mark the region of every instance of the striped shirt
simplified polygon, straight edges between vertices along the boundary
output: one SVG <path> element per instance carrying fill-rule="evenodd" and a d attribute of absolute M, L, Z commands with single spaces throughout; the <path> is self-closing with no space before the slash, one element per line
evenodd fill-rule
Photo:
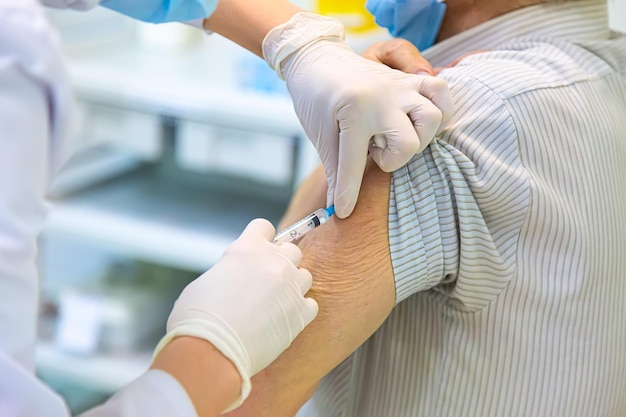
<path fill-rule="evenodd" d="M 472 416 L 559 417 L 626 416 L 626 40 L 608 32 L 605 2 L 584 1 L 527 7 L 492 20 L 438 44 L 423 54 L 438 67 L 469 51 L 482 49 L 490 51 L 473 55 L 441 73 L 452 89 L 457 113 L 443 134 L 425 151 L 392 175 L 389 222 L 389 241 L 396 284 L 397 305 L 382 327 L 356 352 L 323 380 L 319 390 L 298 416 L 335 417 L 399 417 Z"/>

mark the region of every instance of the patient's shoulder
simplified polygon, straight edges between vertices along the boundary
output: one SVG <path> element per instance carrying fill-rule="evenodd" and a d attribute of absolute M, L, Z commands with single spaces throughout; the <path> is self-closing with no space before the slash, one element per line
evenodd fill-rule
<path fill-rule="evenodd" d="M 564 87 L 580 82 L 591 81 L 605 75 L 613 70 L 610 64 L 588 49 L 565 40 L 535 37 L 530 36 L 509 41 L 492 50 L 471 55 L 463 59 L 454 67 L 444 69 L 440 74 L 449 84 L 453 94 L 462 94 L 468 83 L 474 82 L 481 88 L 505 101 L 519 95 L 532 91 Z"/>

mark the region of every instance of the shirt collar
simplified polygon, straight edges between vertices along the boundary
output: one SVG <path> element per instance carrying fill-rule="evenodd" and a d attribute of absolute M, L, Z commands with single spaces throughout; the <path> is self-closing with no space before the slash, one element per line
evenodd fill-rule
<path fill-rule="evenodd" d="M 446 65 L 465 53 L 475 50 L 487 50 L 494 49 L 499 45 L 514 38 L 530 35 L 557 38 L 565 38 L 572 41 L 584 41 L 600 39 L 608 39 L 610 35 L 608 23 L 607 3 L 594 0 L 572 0 L 564 3 L 547 3 L 525 7 L 505 14 L 490 20 L 438 43 L 423 52 L 423 56 L 435 67 Z"/>

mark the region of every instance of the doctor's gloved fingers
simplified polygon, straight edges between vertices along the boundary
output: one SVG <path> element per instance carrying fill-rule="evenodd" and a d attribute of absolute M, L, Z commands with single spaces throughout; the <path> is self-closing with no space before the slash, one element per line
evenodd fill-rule
<path fill-rule="evenodd" d="M 272 223 L 265 219 L 261 218 L 258 218 L 251 221 L 246 227 L 238 239 L 240 241 L 251 239 L 261 239 L 263 240 L 272 241 L 276 233 L 276 231 Z"/>
<path fill-rule="evenodd" d="M 302 253 L 300 249 L 295 244 L 291 243 L 284 242 L 282 243 L 276 243 L 277 247 L 276 250 L 278 254 L 286 259 L 296 267 L 299 266 L 302 261 Z"/>
<path fill-rule="evenodd" d="M 313 298 L 307 297 L 304 300 L 304 307 L 302 317 L 305 326 L 311 323 L 315 318 L 319 312 L 319 305 Z"/>
<path fill-rule="evenodd" d="M 320 152 L 320 157 L 327 183 L 326 200 L 326 206 L 328 207 L 335 203 L 335 194 L 337 183 L 337 178 L 339 159 L 339 146 L 334 139 L 331 145 L 333 150 L 331 150 Z M 338 136 L 339 132 L 337 131 L 336 135 Z M 329 146 L 328 144 L 323 146 Z"/>
<path fill-rule="evenodd" d="M 381 63 L 395 69 L 412 74 L 425 74 L 434 75 L 433 67 L 421 54 L 417 48 L 407 40 L 398 38 L 386 41 L 378 42 L 373 44 L 362 53 L 362 56 L 373 61 Z"/>
<path fill-rule="evenodd" d="M 412 122 L 407 115 L 401 112 L 397 112 L 394 116 L 389 118 L 388 122 L 393 128 L 388 130 L 385 134 L 386 147 L 373 145 L 369 147 L 370 156 L 375 163 L 385 172 L 392 172 L 407 164 L 413 156 L 426 146 L 422 143 L 421 138 L 417 133 Z"/>
<path fill-rule="evenodd" d="M 300 295 L 304 295 L 311 289 L 313 282 L 312 273 L 311 275 L 310 271 L 304 268 L 299 268 L 293 275 L 293 280 L 297 285 L 300 291 Z"/>
<path fill-rule="evenodd" d="M 450 92 L 447 82 L 441 78 L 428 76 L 416 76 L 415 79 L 418 93 L 432 102 L 439 110 L 441 114 L 441 119 L 439 123 L 442 129 L 445 125 L 451 118 L 454 112 L 454 105 L 452 95 Z M 410 117 L 413 119 L 410 112 Z"/>
<path fill-rule="evenodd" d="M 417 153 L 422 152 L 432 141 L 435 135 L 441 130 L 443 115 L 441 110 L 428 100 L 423 100 L 420 104 L 415 105 L 408 113 L 408 115 L 419 138 L 420 145 Z"/>
<path fill-rule="evenodd" d="M 340 124 L 338 161 L 336 185 L 334 196 L 335 213 L 340 218 L 347 218 L 352 212 L 356 204 L 358 198 L 367 160 L 368 154 L 369 141 L 372 136 L 371 128 L 358 120 L 354 121 L 348 120 L 340 120 Z"/>

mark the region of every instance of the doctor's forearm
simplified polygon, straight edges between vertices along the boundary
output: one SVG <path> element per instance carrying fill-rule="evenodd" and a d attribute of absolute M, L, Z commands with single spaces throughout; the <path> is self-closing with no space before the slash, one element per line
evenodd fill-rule
<path fill-rule="evenodd" d="M 199 417 L 217 417 L 225 409 L 233 403 L 240 393 L 241 389 L 241 378 L 234 365 L 211 344 L 204 340 L 193 337 L 178 337 L 171 341 L 155 358 L 152 368 L 164 371 L 174 377 L 186 391 L 194 406 Z"/>
<path fill-rule="evenodd" d="M 303 10 L 285 0 L 255 0 L 251 2 L 247 0 L 220 0 L 214 13 L 208 18 L 204 20 L 204 28 L 220 34 L 244 47 L 257 55 L 262 56 L 261 44 L 266 34 L 273 28 L 288 21 L 293 15 Z"/>

